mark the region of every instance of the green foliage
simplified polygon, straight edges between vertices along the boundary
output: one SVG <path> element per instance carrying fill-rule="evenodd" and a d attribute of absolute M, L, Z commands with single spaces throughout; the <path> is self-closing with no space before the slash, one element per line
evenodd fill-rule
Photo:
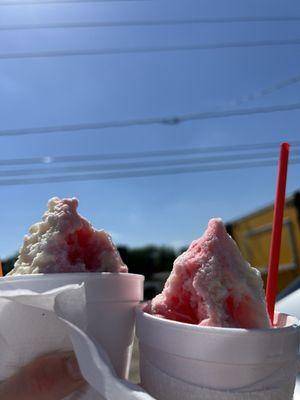
<path fill-rule="evenodd" d="M 131 273 L 137 273 L 145 275 L 146 279 L 151 277 L 152 274 L 159 272 L 166 271 L 171 271 L 173 263 L 177 255 L 175 250 L 171 248 L 163 246 L 159 247 L 150 245 L 142 248 L 133 248 L 133 249 L 123 246 L 119 246 L 118 249 L 123 260 L 128 267 Z"/>
<path fill-rule="evenodd" d="M 12 269 L 13 269 L 15 261 L 16 261 L 17 257 L 17 255 L 12 256 L 12 257 L 2 261 L 2 267 L 4 276 L 5 275 Z"/>

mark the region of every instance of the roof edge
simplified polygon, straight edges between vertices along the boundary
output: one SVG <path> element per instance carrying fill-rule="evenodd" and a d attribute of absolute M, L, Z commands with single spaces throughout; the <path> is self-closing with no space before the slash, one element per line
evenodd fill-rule
<path fill-rule="evenodd" d="M 274 206 L 274 202 L 272 202 L 272 203 L 265 206 L 263 206 L 246 215 L 240 217 L 229 221 L 226 225 L 231 226 L 235 224 L 243 222 L 250 218 L 260 214 L 261 213 L 269 210 L 273 208 Z M 286 197 L 285 204 L 285 206 L 295 202 L 296 198 L 298 198 L 299 200 L 300 195 L 300 191 L 295 191 L 295 192 Z"/>

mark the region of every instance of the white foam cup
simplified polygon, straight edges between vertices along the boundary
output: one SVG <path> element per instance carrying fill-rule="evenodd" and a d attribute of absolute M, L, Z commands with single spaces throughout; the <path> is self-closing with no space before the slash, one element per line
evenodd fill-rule
<path fill-rule="evenodd" d="M 298 319 L 285 314 L 277 314 L 275 323 L 279 327 L 266 329 L 243 329 L 212 327 L 204 327 L 163 319 L 143 312 L 143 306 L 138 306 L 137 311 L 137 336 L 139 340 L 141 377 L 142 386 L 153 396 L 157 395 L 157 388 L 160 383 L 160 398 L 168 399 L 168 392 L 170 388 L 166 386 L 166 376 L 200 387 L 222 391 L 233 390 L 243 392 L 249 392 L 269 389 L 286 385 L 286 393 L 285 400 L 292 399 L 297 370 L 300 325 Z M 160 376 L 163 382 L 159 382 Z"/>
<path fill-rule="evenodd" d="M 0 290 L 27 289 L 41 293 L 50 290 L 63 286 L 71 284 L 79 284 L 84 283 L 85 288 L 87 331 L 95 340 L 101 344 L 106 351 L 119 377 L 127 379 L 129 371 L 134 333 L 135 313 L 135 308 L 139 302 L 143 299 L 143 286 L 144 276 L 135 274 L 125 273 L 56 273 L 54 274 L 40 274 L 9 276 L 0 279 Z"/>

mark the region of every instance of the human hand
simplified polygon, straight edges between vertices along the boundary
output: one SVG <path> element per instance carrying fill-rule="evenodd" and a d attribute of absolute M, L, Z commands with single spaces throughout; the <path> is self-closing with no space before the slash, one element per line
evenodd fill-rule
<path fill-rule="evenodd" d="M 60 400 L 73 392 L 83 386 L 85 382 L 80 372 L 78 364 L 74 353 L 70 352 L 56 353 L 43 356 L 36 359 L 21 369 L 13 376 L 0 384 L 0 400 Z"/>

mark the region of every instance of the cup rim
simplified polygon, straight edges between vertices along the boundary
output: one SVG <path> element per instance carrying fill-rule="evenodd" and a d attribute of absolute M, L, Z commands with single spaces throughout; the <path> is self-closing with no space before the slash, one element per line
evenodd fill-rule
<path fill-rule="evenodd" d="M 253 328 L 249 329 L 243 328 L 218 327 L 210 326 L 203 326 L 165 319 L 148 313 L 143 310 L 146 303 L 142 303 L 136 308 L 137 316 L 151 323 L 166 329 L 174 329 L 184 331 L 193 331 L 197 333 L 206 334 L 230 334 L 230 335 L 234 334 L 238 335 L 245 334 L 249 335 L 250 334 L 254 335 L 261 334 L 282 334 L 283 332 L 288 333 L 289 331 L 294 332 L 295 327 L 300 328 L 300 321 L 295 317 L 291 315 L 279 312 L 278 314 L 289 317 L 291 317 L 296 321 L 287 326 L 272 328 Z"/>
<path fill-rule="evenodd" d="M 144 275 L 124 272 L 71 272 L 67 273 L 50 273 L 44 274 L 46 273 L 27 274 L 13 275 L 5 276 L 0 278 L 0 285 L 2 281 L 20 281 L 24 280 L 28 281 L 33 279 L 38 280 L 51 279 L 60 280 L 63 278 L 70 278 L 72 275 L 83 279 L 92 277 L 98 279 L 105 280 L 114 279 L 137 280 L 143 280 L 145 279 Z"/>

